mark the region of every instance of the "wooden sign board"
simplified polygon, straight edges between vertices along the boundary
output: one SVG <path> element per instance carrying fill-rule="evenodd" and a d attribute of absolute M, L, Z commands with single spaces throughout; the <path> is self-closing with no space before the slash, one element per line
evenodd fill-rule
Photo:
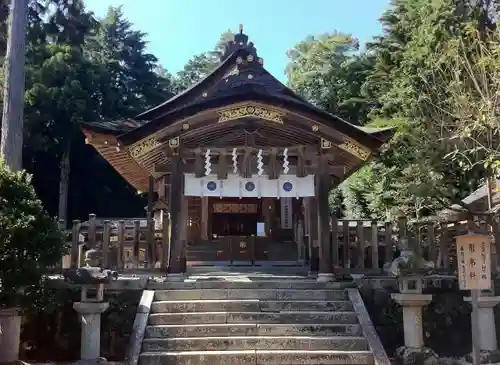
<path fill-rule="evenodd" d="M 461 236 L 457 236 L 456 239 L 459 285 L 461 290 L 484 290 L 491 289 L 491 237 L 486 235 L 478 234 L 469 234 Z"/>
<path fill-rule="evenodd" d="M 225 213 L 254 214 L 258 213 L 258 204 L 250 204 L 228 203 L 214 203 L 213 206 L 213 213 Z"/>

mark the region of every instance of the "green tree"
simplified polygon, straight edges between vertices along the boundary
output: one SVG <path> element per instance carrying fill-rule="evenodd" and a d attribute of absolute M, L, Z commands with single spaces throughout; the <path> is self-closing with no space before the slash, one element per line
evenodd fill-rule
<path fill-rule="evenodd" d="M 364 81 L 369 74 L 372 66 L 371 58 L 363 54 L 357 54 L 359 43 L 357 39 L 352 36 L 338 32 L 334 32 L 316 36 L 310 36 L 295 45 L 292 49 L 287 52 L 290 61 L 286 68 L 286 73 L 288 77 L 290 87 L 306 99 L 321 108 L 326 110 L 355 124 L 365 124 L 370 105 L 361 93 L 361 88 Z"/>
<path fill-rule="evenodd" d="M 110 7 L 105 17 L 100 20 L 100 24 L 94 35 L 88 38 L 85 48 L 85 55 L 94 63 L 101 66 L 103 71 L 100 83 L 99 92 L 100 112 L 103 119 L 113 118 L 114 119 L 132 117 L 147 109 L 164 101 L 173 95 L 171 80 L 158 70 L 157 59 L 154 55 L 146 52 L 147 41 L 145 33 L 133 29 L 132 24 L 125 18 L 121 7 Z"/>
<path fill-rule="evenodd" d="M 427 129 L 437 131 L 429 136 L 430 143 L 446 146 L 443 152 L 449 152 L 442 157 L 456 161 L 463 170 L 479 170 L 485 175 L 500 175 L 500 126 L 499 122 L 500 112 L 499 104 L 500 96 L 500 29 L 479 31 L 474 24 L 469 24 L 464 35 L 451 40 L 446 44 L 445 52 L 435 53 L 431 58 L 434 67 L 430 76 L 425 79 L 421 102 L 427 106 L 421 110 Z"/>
<path fill-rule="evenodd" d="M 222 33 L 219 40 L 213 50 L 196 55 L 191 58 L 180 72 L 178 72 L 176 79 L 176 84 L 175 89 L 177 93 L 181 92 L 195 84 L 210 74 L 220 63 L 225 51 L 226 44 L 234 39 L 234 34 L 229 30 Z"/>
<path fill-rule="evenodd" d="M 451 159 L 453 147 L 458 140 L 443 138 L 442 129 L 436 118 L 430 118 L 429 113 L 437 114 L 430 101 L 429 90 L 433 90 L 432 100 L 448 100 L 442 90 L 448 87 L 450 79 L 454 77 L 454 61 L 447 49 L 450 43 L 454 43 L 465 36 L 467 22 L 472 21 L 477 29 L 485 29 L 492 26 L 490 19 L 491 5 L 458 0 L 442 0 L 438 1 L 424 0 L 395 0 L 381 19 L 385 33 L 369 45 L 368 53 L 374 62 L 373 71 L 366 79 L 361 92 L 377 107 L 369 114 L 374 121 L 368 125 L 397 123 L 400 131 L 392 141 L 389 148 L 382 152 L 371 164 L 372 177 L 368 178 L 362 174 L 355 174 L 349 180 L 350 184 L 357 188 L 358 195 L 347 192 L 345 196 L 363 196 L 364 200 L 350 199 L 360 206 L 350 208 L 363 211 L 367 206 L 369 214 L 378 216 L 389 215 L 395 210 L 402 211 L 409 217 L 420 218 L 457 202 L 478 185 L 482 176 L 480 169 L 472 169 L 465 171 L 457 159 Z M 449 81 L 431 86 L 430 80 L 435 80 L 437 70 L 444 65 L 449 66 L 445 73 Z"/>
<path fill-rule="evenodd" d="M 343 218 L 345 209 L 344 202 L 344 197 L 341 188 L 337 187 L 331 191 L 328 198 L 329 200 L 329 208 L 330 214 L 338 218 Z"/>
<path fill-rule="evenodd" d="M 28 143 L 30 148 L 47 152 L 57 158 L 60 171 L 60 180 L 58 217 L 64 221 L 67 216 L 67 199 L 69 186 L 70 164 L 70 152 L 76 134 L 79 130 L 78 123 L 83 121 L 96 120 L 100 117 L 98 113 L 99 108 L 97 91 L 99 80 L 99 69 L 86 60 L 78 48 L 67 45 L 50 44 L 41 48 L 36 56 L 38 60 L 37 66 L 30 69 L 28 74 L 30 87 L 26 91 L 25 102 L 29 115 L 27 119 Z"/>
<path fill-rule="evenodd" d="M 32 294 L 36 294 L 41 286 L 42 276 L 47 267 L 53 266 L 59 263 L 65 251 L 63 240 L 56 221 L 46 213 L 31 184 L 31 176 L 24 171 L 12 172 L 0 161 L 0 302 L 0 306 L 9 307 L 21 306 L 26 308 L 32 305 L 34 300 Z"/>
<path fill-rule="evenodd" d="M 78 124 L 83 121 L 99 121 L 114 120 L 133 116 L 171 96 L 171 78 L 166 71 L 159 67 L 154 56 L 145 52 L 145 34 L 132 30 L 132 25 L 123 16 L 119 8 L 111 8 L 107 17 L 101 24 L 84 7 L 82 1 L 54 0 L 49 12 L 40 6 L 36 18 L 41 20 L 37 37 L 30 37 L 27 67 L 28 76 L 26 98 L 27 108 L 26 148 L 27 166 L 35 175 L 35 183 L 50 208 L 54 201 L 59 201 L 58 216 L 63 219 L 78 204 L 77 210 L 87 215 L 91 210 L 97 213 L 106 209 L 94 205 L 102 200 L 102 196 L 120 196 L 122 190 L 132 200 L 142 205 L 134 192 L 99 155 L 84 145 Z M 94 179 L 88 183 L 86 175 L 79 172 L 83 169 L 102 170 L 106 171 L 99 183 Z M 70 180 L 73 188 L 81 192 L 86 191 L 92 197 L 85 197 L 72 193 L 69 187 Z M 59 182 L 58 196 L 53 193 L 53 186 Z M 142 207 L 135 213 L 126 213 L 127 209 L 119 209 L 125 214 L 140 214 Z M 73 199 L 68 210 L 68 195 Z M 77 164 L 78 169 L 74 171 L 69 166 Z M 56 171 L 59 175 L 59 181 L 54 178 Z M 93 201 L 94 207 L 86 205 Z M 121 213 L 110 213 L 115 216 Z"/>

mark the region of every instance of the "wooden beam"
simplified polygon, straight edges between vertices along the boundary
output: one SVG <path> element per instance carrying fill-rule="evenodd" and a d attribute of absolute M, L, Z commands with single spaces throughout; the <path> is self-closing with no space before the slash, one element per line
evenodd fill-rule
<path fill-rule="evenodd" d="M 221 154 L 232 155 L 233 149 L 236 148 L 236 153 L 240 156 L 244 155 L 248 149 L 252 153 L 257 153 L 261 148 L 263 156 L 271 155 L 275 153 L 282 153 L 285 147 L 274 147 L 264 148 L 241 145 L 234 145 L 236 146 L 215 147 L 209 146 L 202 148 L 197 147 L 195 148 L 183 148 L 182 155 L 185 158 L 195 158 L 197 155 L 204 154 L 209 148 L 212 153 Z M 319 145 L 295 145 L 291 146 L 287 146 L 289 156 L 294 157 L 298 156 L 300 151 L 306 158 L 319 153 L 322 152 Z M 165 151 L 168 158 L 168 151 Z M 334 154 L 332 150 L 330 154 Z"/>
<path fill-rule="evenodd" d="M 342 180 L 345 174 L 345 167 L 329 165 L 320 166 L 316 163 L 312 164 L 312 160 L 309 164 L 304 165 L 305 175 L 313 175 L 318 171 L 318 167 L 323 171 L 331 175 L 335 175 L 338 179 Z M 271 179 L 277 179 L 281 173 L 282 169 L 282 165 L 277 155 L 273 155 L 267 156 L 263 159 L 265 174 L 266 172 Z M 198 159 L 185 161 L 184 172 L 189 173 L 193 173 L 200 178 L 205 176 L 204 164 L 202 158 L 196 158 Z M 170 160 L 161 162 L 154 165 L 153 170 L 154 175 L 160 178 L 158 175 L 170 174 L 173 172 L 174 168 Z M 289 158 L 290 168 L 293 170 L 297 164 L 297 158 L 293 157 Z M 231 170 L 232 163 L 226 158 L 227 170 Z M 240 163 L 238 165 L 239 170 L 241 171 L 243 158 L 239 158 Z M 255 163 L 252 166 L 252 172 L 256 174 Z M 218 168 L 218 164 L 212 164 L 213 168 Z"/>

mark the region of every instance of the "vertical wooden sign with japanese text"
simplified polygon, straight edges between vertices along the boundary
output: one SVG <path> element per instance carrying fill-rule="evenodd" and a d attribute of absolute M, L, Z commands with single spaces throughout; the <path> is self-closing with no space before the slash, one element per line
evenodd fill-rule
<path fill-rule="evenodd" d="M 476 234 L 468 234 L 466 235 L 456 237 L 459 284 L 461 290 L 486 290 L 491 288 L 491 239 L 488 235 Z"/>

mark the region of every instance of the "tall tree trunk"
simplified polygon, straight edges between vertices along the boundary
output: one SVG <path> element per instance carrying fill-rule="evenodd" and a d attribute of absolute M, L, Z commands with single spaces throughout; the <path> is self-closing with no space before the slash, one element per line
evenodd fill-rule
<path fill-rule="evenodd" d="M 8 36 L 7 49 L 5 61 L 5 75 L 2 126 L 0 148 L 0 155 L 4 160 L 5 164 L 12 170 L 16 171 L 22 168 L 23 121 L 24 101 L 25 75 L 24 67 L 25 63 L 26 41 L 25 33 L 26 29 L 28 0 L 11 0 L 11 6 L 8 25 Z"/>
<path fill-rule="evenodd" d="M 58 218 L 60 222 L 64 221 L 64 227 L 66 227 L 68 199 L 69 184 L 70 168 L 70 158 L 71 142 L 71 138 L 68 138 L 64 150 L 60 163 L 60 182 L 59 191 L 58 214 Z"/>

